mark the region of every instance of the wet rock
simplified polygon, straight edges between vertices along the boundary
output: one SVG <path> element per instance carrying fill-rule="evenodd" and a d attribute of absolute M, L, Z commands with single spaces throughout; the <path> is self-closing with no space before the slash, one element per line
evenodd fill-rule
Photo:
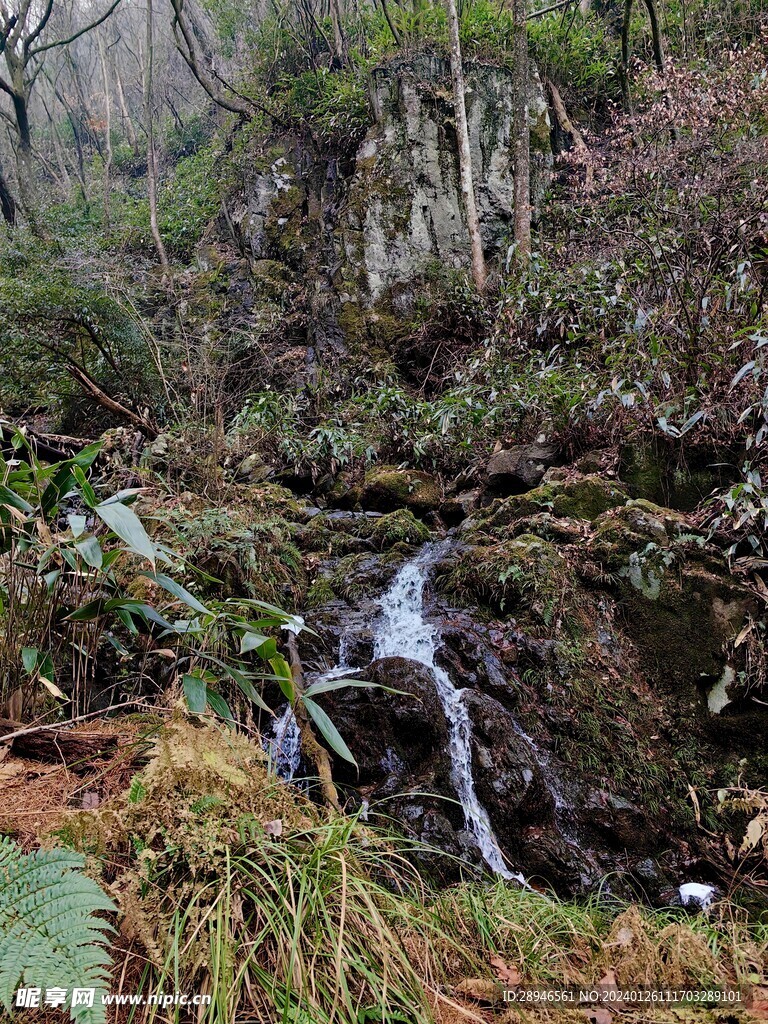
<path fill-rule="evenodd" d="M 646 855 L 658 851 L 664 840 L 658 829 L 640 807 L 621 795 L 606 791 L 598 791 L 591 794 L 581 813 L 582 819 L 587 822 L 590 829 L 602 846 L 606 845 L 613 849 L 630 851 L 633 857 Z"/>
<path fill-rule="evenodd" d="M 373 469 L 367 474 L 359 495 L 361 507 L 381 512 L 390 512 L 403 508 L 410 509 L 415 515 L 422 516 L 438 509 L 442 500 L 441 489 L 435 478 L 428 473 L 412 470 L 405 470 L 388 467 Z"/>
<path fill-rule="evenodd" d="M 499 451 L 490 457 L 485 469 L 485 478 L 489 494 L 496 497 L 520 494 L 531 490 L 540 484 L 548 467 L 553 466 L 557 458 L 557 449 L 549 444 L 533 443 Z"/>
<path fill-rule="evenodd" d="M 425 666 L 405 658 L 377 659 L 359 674 L 367 680 L 403 692 L 395 694 L 376 688 L 351 688 L 324 694 L 319 700 L 344 738 L 358 762 L 359 774 L 353 767 L 337 758 L 335 762 L 335 775 L 339 781 L 359 788 L 381 813 L 395 816 L 407 825 L 411 834 L 433 841 L 438 838 L 449 849 L 455 845 L 452 827 L 460 825 L 461 813 L 454 810 L 455 793 L 452 785 L 447 722 L 435 686 L 433 675 Z M 447 825 L 451 817 L 455 819 L 454 826 Z"/>
<path fill-rule="evenodd" d="M 235 477 L 238 482 L 242 482 L 250 484 L 258 484 L 263 482 L 270 478 L 274 473 L 274 468 L 263 461 L 262 457 L 257 452 L 248 456 L 241 462 L 236 471 Z"/>
<path fill-rule="evenodd" d="M 441 620 L 441 633 L 443 644 L 437 655 L 437 662 L 450 673 L 452 678 L 461 680 L 462 684 L 487 693 L 507 709 L 514 709 L 520 702 L 520 683 L 513 667 L 518 658 L 517 637 L 510 634 L 510 629 L 477 626 L 469 613 L 452 611 L 449 615 Z"/>
<path fill-rule="evenodd" d="M 520 827 L 524 824 L 554 824 L 554 801 L 536 758 L 532 745 L 525 737 L 511 714 L 491 695 L 468 689 L 463 696 L 473 725 L 473 766 L 477 794 L 487 810 L 498 839 L 504 848 L 515 850 Z"/>

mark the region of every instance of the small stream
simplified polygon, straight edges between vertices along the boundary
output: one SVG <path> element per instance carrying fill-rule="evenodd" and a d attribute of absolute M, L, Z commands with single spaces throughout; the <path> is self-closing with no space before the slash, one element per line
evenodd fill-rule
<path fill-rule="evenodd" d="M 487 865 L 499 876 L 524 882 L 522 875 L 511 873 L 506 865 L 491 826 L 487 812 L 477 797 L 473 776 L 471 743 L 472 725 L 464 700 L 464 691 L 455 686 L 446 672 L 434 661 L 440 640 L 439 629 L 424 618 L 424 591 L 430 568 L 442 555 L 443 545 L 427 543 L 416 557 L 401 568 L 389 589 L 380 599 L 381 617 L 374 625 L 374 658 L 400 657 L 419 662 L 431 671 L 449 727 L 449 750 L 452 767 L 452 780 L 464 812 L 466 822 Z"/>

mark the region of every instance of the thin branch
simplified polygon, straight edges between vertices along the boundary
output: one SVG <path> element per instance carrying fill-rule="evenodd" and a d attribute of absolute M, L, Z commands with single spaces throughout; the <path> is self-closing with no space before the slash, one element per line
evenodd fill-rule
<path fill-rule="evenodd" d="M 531 12 L 527 15 L 527 20 L 532 20 L 558 10 L 568 7 L 578 2 L 576 0 L 559 0 L 555 4 L 537 11 Z"/>
<path fill-rule="evenodd" d="M 69 37 L 44 44 L 29 51 L 30 56 L 34 56 L 51 49 L 57 47 L 67 46 L 92 30 L 96 28 L 109 18 L 119 5 L 122 0 L 114 0 L 111 6 L 100 17 L 76 32 Z"/>

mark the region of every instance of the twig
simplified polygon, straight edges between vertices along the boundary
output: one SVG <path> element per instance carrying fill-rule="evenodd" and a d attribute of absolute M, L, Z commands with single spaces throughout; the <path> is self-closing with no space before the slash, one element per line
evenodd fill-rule
<path fill-rule="evenodd" d="M 156 710 L 156 708 L 138 701 L 129 701 L 109 706 L 100 710 L 78 716 L 65 722 L 52 723 L 22 729 L 0 736 L 0 745 L 8 743 L 20 737 L 47 731 L 63 731 L 69 726 L 89 719 L 101 716 L 111 711 L 129 707 L 140 707 L 149 710 Z"/>

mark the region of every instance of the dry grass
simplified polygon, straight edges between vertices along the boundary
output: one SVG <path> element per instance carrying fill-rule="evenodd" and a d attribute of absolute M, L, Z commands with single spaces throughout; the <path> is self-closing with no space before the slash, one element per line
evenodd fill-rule
<path fill-rule="evenodd" d="M 41 838 L 58 829 L 72 810 L 95 807 L 123 791 L 135 769 L 135 759 L 144 747 L 140 737 L 146 730 L 146 724 L 120 719 L 74 726 L 73 732 L 101 733 L 118 736 L 118 750 L 114 755 L 94 763 L 87 772 L 76 773 L 63 764 L 50 764 L 9 756 L 0 762 L 0 832 L 14 837 L 25 850 L 37 845 Z"/>

